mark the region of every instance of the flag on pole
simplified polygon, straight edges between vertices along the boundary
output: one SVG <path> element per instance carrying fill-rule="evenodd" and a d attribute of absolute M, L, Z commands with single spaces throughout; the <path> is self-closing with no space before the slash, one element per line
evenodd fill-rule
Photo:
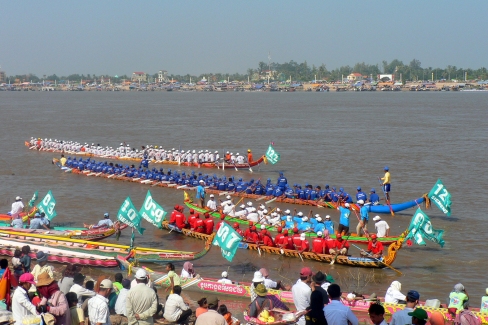
<path fill-rule="evenodd" d="M 272 145 L 274 143 L 272 142 L 269 146 L 267 151 L 266 153 L 266 157 L 268 161 L 272 164 L 276 164 L 280 159 L 280 154 L 275 151 Z"/>
<path fill-rule="evenodd" d="M 154 201 L 151 194 L 149 190 L 148 191 L 145 200 L 140 210 L 139 209 L 139 214 L 150 223 L 162 230 L 162 226 L 161 224 L 167 214 L 164 210 L 158 203 Z"/>
<path fill-rule="evenodd" d="M 428 216 L 427 216 L 419 207 L 412 218 L 409 228 L 409 233 L 405 239 L 412 239 L 419 245 L 426 245 L 424 238 L 438 244 L 443 247 L 445 242 L 442 238 L 444 230 L 438 230 L 433 228 L 430 220 Z"/>
<path fill-rule="evenodd" d="M 145 229 L 140 227 L 140 223 L 142 218 L 134 206 L 129 196 L 122 204 L 118 212 L 118 220 L 128 225 L 128 226 L 136 228 L 141 235 L 142 235 Z"/>
<path fill-rule="evenodd" d="M 449 193 L 440 179 L 439 178 L 437 182 L 429 193 L 428 196 L 437 206 L 440 210 L 448 216 L 452 215 L 451 214 L 451 194 Z"/>
<path fill-rule="evenodd" d="M 55 210 L 54 210 L 56 203 L 56 201 L 51 191 L 49 191 L 46 195 L 42 200 L 42 201 L 37 204 L 37 208 L 40 212 L 44 212 L 46 216 L 49 220 L 52 220 L 57 214 Z"/>
<path fill-rule="evenodd" d="M 38 191 L 36 191 L 33 195 L 31 199 L 28 203 L 28 205 L 29 207 L 33 207 L 38 198 Z"/>
<path fill-rule="evenodd" d="M 221 246 L 222 256 L 230 262 L 232 261 L 240 242 L 241 242 L 242 238 L 229 224 L 223 222 L 220 227 L 213 241 L 213 245 Z"/>

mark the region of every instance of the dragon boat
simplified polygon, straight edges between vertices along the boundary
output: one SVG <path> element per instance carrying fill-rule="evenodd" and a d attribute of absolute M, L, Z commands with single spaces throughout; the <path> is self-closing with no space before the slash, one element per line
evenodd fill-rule
<path fill-rule="evenodd" d="M 37 208 L 36 207 L 32 207 L 27 213 L 25 212 L 20 213 L 20 215 L 22 218 L 23 222 L 27 222 L 29 218 L 32 218 L 37 210 Z M 9 223 L 12 221 L 12 216 L 8 214 L 0 214 L 0 222 Z"/>
<path fill-rule="evenodd" d="M 189 252 L 139 247 L 131 247 L 131 246 L 72 239 L 60 237 L 24 233 L 20 232 L 7 232 L 0 230 L 0 238 L 11 243 L 11 245 L 37 245 L 42 246 L 44 250 L 54 249 L 63 251 L 67 254 L 75 254 L 79 253 L 100 256 L 113 259 L 120 255 L 124 255 L 128 259 L 148 263 L 162 263 L 195 260 L 205 256 L 210 249 L 213 236 L 206 242 L 203 249 L 198 252 Z"/>
<path fill-rule="evenodd" d="M 151 163 L 159 164 L 178 165 L 187 167 L 208 168 L 214 168 L 223 169 L 228 168 L 243 169 L 247 169 L 253 167 L 258 166 L 262 163 L 267 164 L 267 160 L 265 154 L 256 160 L 250 162 L 241 164 L 224 162 L 223 163 L 211 162 L 198 163 L 196 162 L 183 162 L 163 160 L 157 160 L 153 159 L 148 161 Z M 43 151 L 64 154 L 74 155 L 88 157 L 92 157 L 102 159 L 107 159 L 127 161 L 141 162 L 143 158 L 133 157 L 121 157 L 109 155 L 97 155 L 92 153 L 82 152 L 65 151 L 61 150 L 53 149 L 42 149 L 39 151 Z M 25 141 L 25 146 L 32 150 L 38 150 L 35 146 L 30 145 L 29 141 Z"/>
<path fill-rule="evenodd" d="M 7 233 L 12 232 L 30 234 L 34 234 L 64 238 L 83 240 L 98 241 L 109 237 L 117 233 L 126 228 L 127 228 L 127 225 L 122 223 L 116 222 L 113 227 L 107 228 L 90 229 L 84 228 L 73 228 L 69 229 L 62 227 L 55 227 L 52 229 L 34 229 L 20 228 L 6 227 L 0 226 L 0 231 Z"/>
<path fill-rule="evenodd" d="M 321 208 L 326 208 L 337 209 L 338 204 L 334 202 L 296 199 L 294 198 L 278 197 L 252 194 L 248 194 L 244 192 L 237 192 L 221 191 L 214 189 L 206 188 L 206 193 L 218 195 L 222 194 L 254 200 L 269 202 L 285 203 L 289 204 L 313 206 Z M 103 177 L 109 179 L 133 182 L 146 185 L 170 188 L 181 190 L 195 190 L 195 188 L 185 185 L 181 185 L 167 181 L 158 181 L 154 180 L 128 177 L 123 174 L 119 175 L 113 174 L 105 174 L 101 172 L 97 173 L 86 170 L 81 171 L 77 169 L 73 169 L 66 167 L 61 167 L 57 158 L 53 158 L 53 163 L 66 172 L 87 176 Z M 429 197 L 425 194 L 419 198 L 401 203 L 390 204 L 394 213 L 402 211 L 424 203 L 428 207 L 430 203 Z M 391 213 L 389 205 L 371 205 L 367 207 L 371 213 L 387 214 Z M 350 204 L 351 208 L 356 211 L 359 211 L 360 207 L 356 204 Z"/>

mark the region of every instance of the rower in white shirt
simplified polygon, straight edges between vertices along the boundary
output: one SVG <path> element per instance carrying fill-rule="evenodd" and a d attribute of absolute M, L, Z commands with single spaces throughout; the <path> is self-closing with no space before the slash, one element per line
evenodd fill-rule
<path fill-rule="evenodd" d="M 211 211 L 215 211 L 217 209 L 217 205 L 213 194 L 211 194 L 209 199 L 206 205 Z"/>
<path fill-rule="evenodd" d="M 12 203 L 10 214 L 11 214 L 12 219 L 16 219 L 24 209 L 24 205 L 20 196 L 17 196 L 14 203 Z"/>

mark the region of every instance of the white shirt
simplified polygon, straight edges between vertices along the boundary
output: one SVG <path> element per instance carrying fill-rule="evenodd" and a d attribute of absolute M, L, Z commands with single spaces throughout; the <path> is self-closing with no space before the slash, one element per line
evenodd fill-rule
<path fill-rule="evenodd" d="M 253 212 L 254 213 L 249 213 L 247 216 L 247 220 L 255 222 L 258 222 L 259 221 L 259 217 L 258 214 Z"/>
<path fill-rule="evenodd" d="M 180 295 L 176 294 L 170 294 L 165 304 L 164 314 L 163 317 L 171 322 L 175 322 L 180 316 L 182 312 L 188 309 L 188 306 L 184 303 L 183 299 Z"/>
<path fill-rule="evenodd" d="M 311 288 L 305 283 L 300 280 L 295 284 L 293 285 L 292 290 L 293 300 L 297 311 L 302 311 L 306 310 L 306 308 L 310 306 L 311 292 Z M 303 315 L 298 321 L 298 325 L 305 325 L 305 318 Z M 337 324 L 329 323 L 332 325 L 336 325 Z"/>
<path fill-rule="evenodd" d="M 13 318 L 16 322 L 14 323 L 17 325 L 23 325 L 22 322 L 24 316 L 33 315 L 37 315 L 36 307 L 31 303 L 27 293 L 25 289 L 19 286 L 15 291 L 13 295 L 12 302 L 12 308 Z"/>
<path fill-rule="evenodd" d="M 72 284 L 74 285 L 70 288 L 69 292 L 73 292 L 77 294 L 78 302 L 78 307 L 81 307 L 82 303 L 82 297 L 93 297 L 97 294 L 94 291 L 87 289 L 82 286 L 78 284 Z"/>
<path fill-rule="evenodd" d="M 116 314 L 127 316 L 126 305 L 126 301 L 129 290 L 124 288 L 122 288 L 119 293 L 117 298 L 115 306 L 115 310 Z"/>
<path fill-rule="evenodd" d="M 182 269 L 181 273 L 180 278 L 193 278 L 193 277 L 189 272 L 184 269 Z"/>
<path fill-rule="evenodd" d="M 331 300 L 330 304 L 324 307 L 324 313 L 328 324 L 333 325 L 347 325 L 349 321 L 353 325 L 358 325 L 358 320 L 349 307 L 343 305 L 340 301 L 336 300 Z"/>
<path fill-rule="evenodd" d="M 208 201 L 206 206 L 211 210 L 216 210 L 216 201 L 212 199 L 211 199 Z"/>
<path fill-rule="evenodd" d="M 278 283 L 270 279 L 266 278 L 265 277 L 264 283 L 265 287 L 269 289 L 274 289 L 277 287 Z"/>
<path fill-rule="evenodd" d="M 379 221 L 375 223 L 375 227 L 377 231 L 377 237 L 386 237 L 386 233 L 389 228 L 390 230 L 390 228 L 386 221 L 382 220 Z"/>
<path fill-rule="evenodd" d="M 220 279 L 216 282 L 223 284 L 232 284 L 232 281 L 231 280 L 226 278 L 221 278 L 223 279 Z"/>
<path fill-rule="evenodd" d="M 89 319 L 91 324 L 101 323 L 107 325 L 111 325 L 109 308 L 108 305 L 108 299 L 98 294 L 94 297 L 88 301 L 88 311 Z"/>
<path fill-rule="evenodd" d="M 12 219 L 14 219 L 19 216 L 19 215 L 22 211 L 24 207 L 24 204 L 21 202 L 23 201 L 17 201 L 13 203 L 12 204 L 11 213 Z"/>

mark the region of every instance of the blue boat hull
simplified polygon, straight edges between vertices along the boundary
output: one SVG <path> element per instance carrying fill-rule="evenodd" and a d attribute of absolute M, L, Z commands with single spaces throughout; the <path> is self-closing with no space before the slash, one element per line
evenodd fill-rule
<path fill-rule="evenodd" d="M 409 201 L 401 203 L 391 205 L 393 212 L 398 212 L 417 206 L 417 204 L 421 204 L 425 201 L 424 197 L 422 197 L 415 200 Z M 387 214 L 391 213 L 390 208 L 388 205 L 371 205 L 369 206 L 368 207 L 368 211 L 372 213 L 380 213 Z"/>

